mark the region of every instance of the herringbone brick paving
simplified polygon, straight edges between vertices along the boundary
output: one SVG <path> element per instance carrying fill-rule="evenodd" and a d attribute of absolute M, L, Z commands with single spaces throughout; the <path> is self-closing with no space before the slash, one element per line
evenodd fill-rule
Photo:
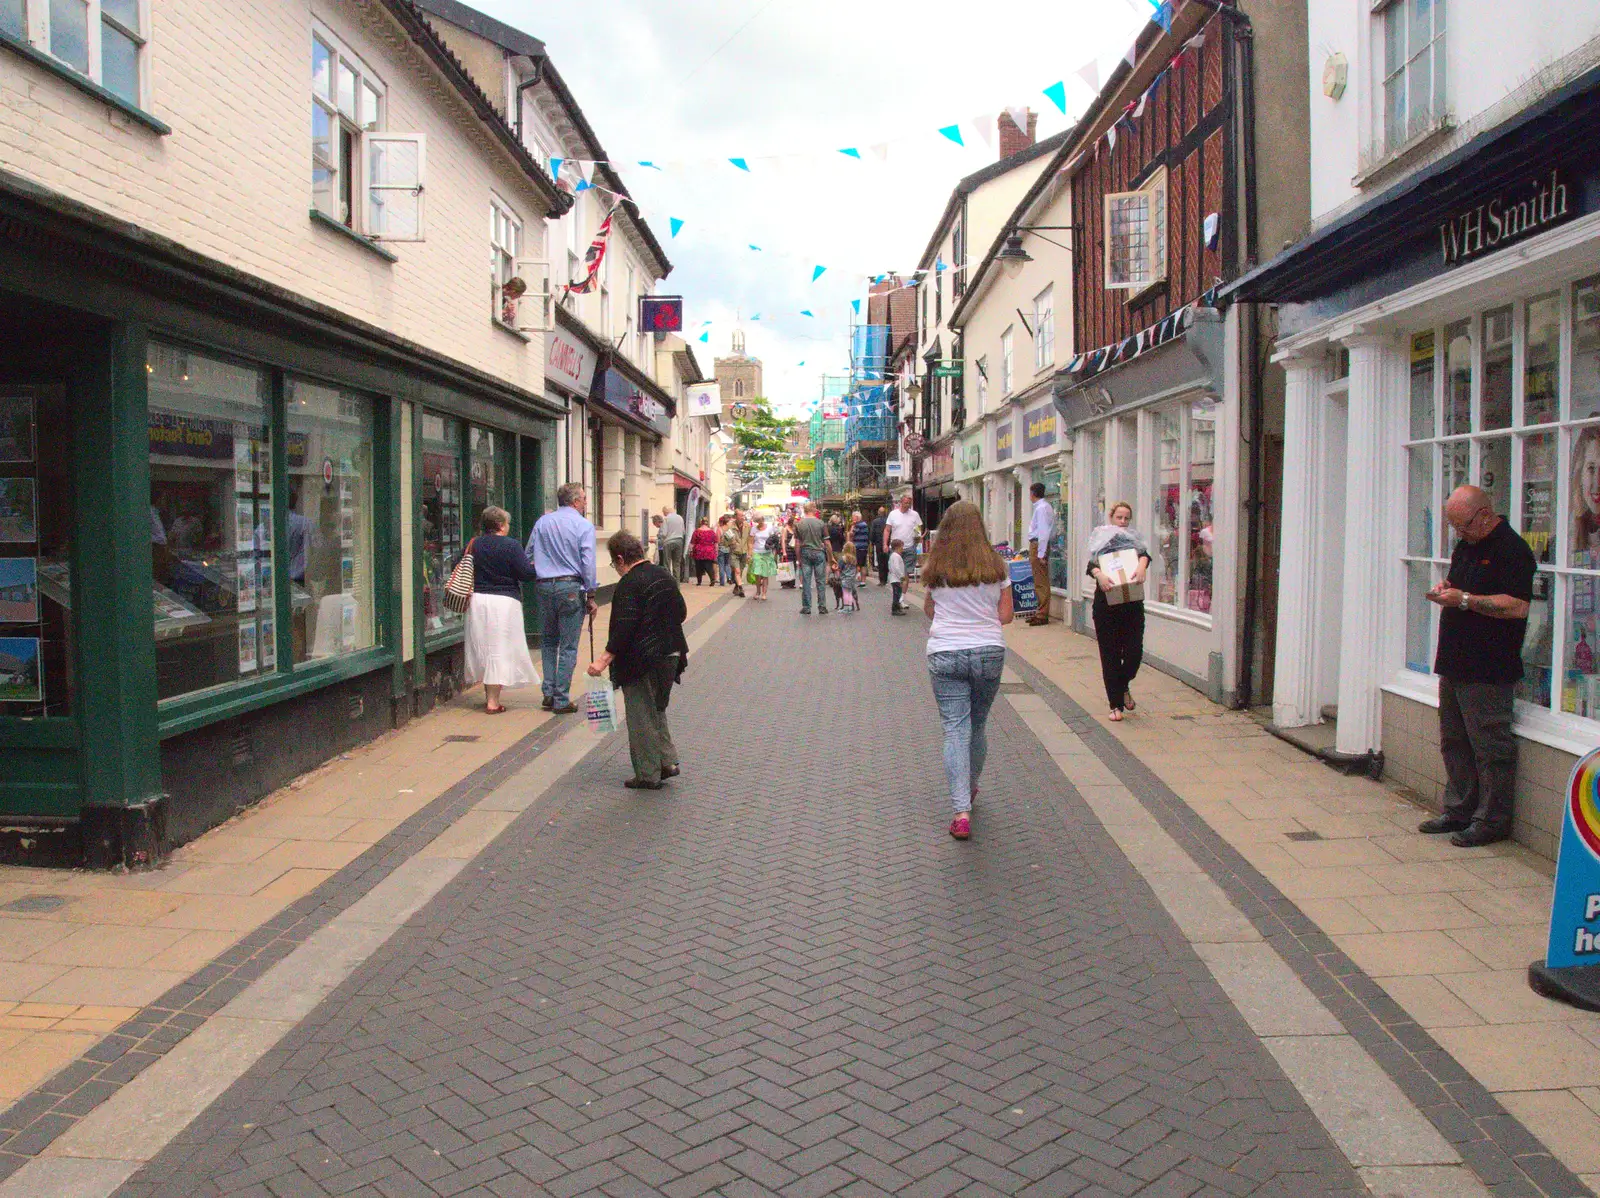
<path fill-rule="evenodd" d="M 785 1195 L 1360 1194 L 1364 1188 L 1145 887 L 1007 704 L 997 704 L 974 841 L 949 840 L 937 721 L 922 659 L 922 620 L 890 620 L 884 611 L 804 619 L 781 591 L 769 605 L 749 605 L 695 660 L 671 711 L 685 771 L 664 793 L 629 793 L 620 737 L 586 760 L 121 1192 L 126 1195 L 315 1194 Z"/>

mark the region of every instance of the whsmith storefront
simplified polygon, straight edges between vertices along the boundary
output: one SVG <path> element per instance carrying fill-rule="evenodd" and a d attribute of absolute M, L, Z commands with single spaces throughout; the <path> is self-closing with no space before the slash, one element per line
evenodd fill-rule
<path fill-rule="evenodd" d="M 139 863 L 205 829 L 299 773 L 427 708 L 459 686 L 462 624 L 438 602 L 440 583 L 489 503 L 507 508 L 521 537 L 553 492 L 551 442 L 561 410 L 543 399 L 169 245 L 136 238 L 110 220 L 21 189 L 0 192 L 0 627 L 0 816 L 65 831 L 32 837 L 69 855 L 79 832 L 90 861 Z"/>
<path fill-rule="evenodd" d="M 1281 589 L 1278 607 L 1274 720 L 1286 729 L 1316 723 L 1336 704 L 1335 758 L 1393 777 L 1437 799 L 1444 783 L 1437 743 L 1438 679 L 1431 671 L 1439 614 L 1425 594 L 1446 572 L 1456 539 L 1441 509 L 1457 485 L 1476 483 L 1533 550 L 1538 562 L 1514 722 L 1520 753 L 1515 835 L 1534 850 L 1553 857 L 1561 819 L 1561 799 L 1574 757 L 1600 742 L 1600 150 L 1600 74 L 1597 69 L 1350 212 L 1241 280 L 1236 296 L 1281 304 L 1277 356 L 1287 370 Z"/>

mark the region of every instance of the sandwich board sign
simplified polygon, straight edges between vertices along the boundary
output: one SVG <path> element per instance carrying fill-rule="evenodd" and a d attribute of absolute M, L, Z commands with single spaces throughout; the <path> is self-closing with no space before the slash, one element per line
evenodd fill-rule
<path fill-rule="evenodd" d="M 1567 789 L 1553 897 L 1547 956 L 1529 967 L 1529 984 L 1539 993 L 1591 1010 L 1600 1011 L 1600 749 L 1593 750 L 1577 763 Z"/>

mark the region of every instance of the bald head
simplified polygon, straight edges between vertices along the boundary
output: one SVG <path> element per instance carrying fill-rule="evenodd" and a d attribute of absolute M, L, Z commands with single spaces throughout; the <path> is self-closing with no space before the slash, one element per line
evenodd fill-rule
<path fill-rule="evenodd" d="M 1495 513 L 1489 496 L 1482 488 L 1472 485 L 1463 485 L 1452 492 L 1445 503 L 1444 510 L 1446 518 L 1458 534 L 1469 543 L 1477 543 L 1493 531 L 1500 521 Z"/>

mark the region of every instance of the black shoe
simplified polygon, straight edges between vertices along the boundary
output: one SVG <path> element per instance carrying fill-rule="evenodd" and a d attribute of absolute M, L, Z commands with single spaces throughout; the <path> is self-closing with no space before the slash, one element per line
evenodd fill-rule
<path fill-rule="evenodd" d="M 577 713 L 578 709 L 576 705 L 570 702 L 563 706 L 551 708 L 552 714 L 568 715 Z"/>
<path fill-rule="evenodd" d="M 547 696 L 543 698 L 541 706 L 544 710 L 549 711 L 554 707 L 554 701 L 552 697 Z"/>
<path fill-rule="evenodd" d="M 659 790 L 665 788 L 665 783 L 660 781 L 649 781 L 633 778 L 629 778 L 623 784 L 626 788 L 640 790 Z"/>
<path fill-rule="evenodd" d="M 1470 827 L 1451 836 L 1451 843 L 1458 847 L 1480 847 L 1511 838 L 1509 831 L 1497 831 L 1480 822 L 1475 821 Z"/>
<path fill-rule="evenodd" d="M 1444 815 L 1440 815 L 1425 820 L 1418 826 L 1418 831 L 1425 834 L 1459 833 L 1470 827 L 1470 821 L 1456 820 Z"/>
<path fill-rule="evenodd" d="M 681 772 L 681 767 L 677 766 L 665 767 L 661 769 L 660 774 L 661 779 L 664 780 L 679 776 Z"/>
<path fill-rule="evenodd" d="M 811 609 L 807 608 L 800 609 L 800 614 L 804 615 L 808 615 L 812 614 Z"/>

